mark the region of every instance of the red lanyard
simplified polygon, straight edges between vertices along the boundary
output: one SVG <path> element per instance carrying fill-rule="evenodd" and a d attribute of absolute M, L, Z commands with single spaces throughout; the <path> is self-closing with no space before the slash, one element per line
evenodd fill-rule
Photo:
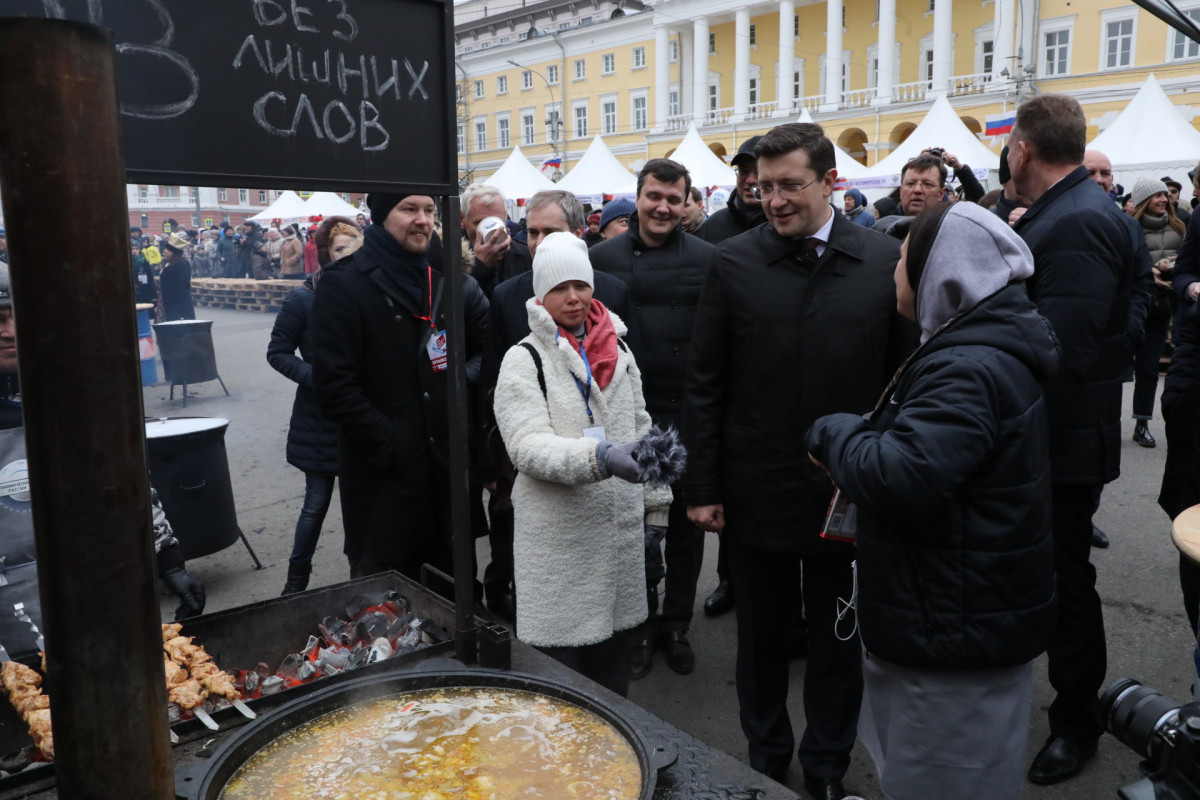
<path fill-rule="evenodd" d="M 431 266 L 427 266 L 428 305 L 429 312 L 428 315 L 424 315 L 412 314 L 416 318 L 428 322 L 433 332 L 437 333 L 437 328 L 432 319 L 432 271 Z"/>

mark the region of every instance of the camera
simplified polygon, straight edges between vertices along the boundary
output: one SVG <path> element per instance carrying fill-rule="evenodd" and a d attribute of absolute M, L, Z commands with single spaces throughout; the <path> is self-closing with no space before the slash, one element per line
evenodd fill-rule
<path fill-rule="evenodd" d="M 940 159 L 944 159 L 944 152 L 943 148 L 938 147 L 934 147 L 929 150 L 930 155 Z"/>
<path fill-rule="evenodd" d="M 1140 766 L 1145 778 L 1118 789 L 1118 796 L 1126 800 L 1197 800 L 1200 796 L 1200 703 L 1178 704 L 1155 690 L 1128 678 L 1123 678 L 1110 685 L 1100 697 L 1099 709 L 1102 725 L 1120 741 L 1147 759 Z"/>

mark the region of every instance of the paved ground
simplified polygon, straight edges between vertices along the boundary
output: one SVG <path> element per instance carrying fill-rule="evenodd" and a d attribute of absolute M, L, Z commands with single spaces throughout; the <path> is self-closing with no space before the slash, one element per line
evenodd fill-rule
<path fill-rule="evenodd" d="M 284 446 L 294 387 L 265 363 L 265 351 L 274 317 L 268 314 L 200 309 L 199 316 L 214 320 L 213 333 L 219 371 L 231 394 L 226 398 L 216 381 L 193 387 L 187 410 L 178 397 L 169 402 L 167 385 L 147 387 L 143 393 L 147 416 L 220 416 L 231 420 L 226 440 L 239 522 L 266 568 L 257 572 L 241 544 L 188 564 L 207 586 L 209 612 L 277 596 L 284 582 L 293 528 L 303 495 L 303 475 L 284 462 Z M 1131 420 L 1126 423 L 1122 478 L 1106 489 L 1096 521 L 1111 537 L 1112 549 L 1093 552 L 1104 602 L 1109 641 L 1109 679 L 1131 676 L 1181 701 L 1188 699 L 1191 643 L 1179 595 L 1176 552 L 1169 539 L 1169 521 L 1155 503 L 1165 455 L 1161 422 L 1151 424 L 1161 446 L 1150 451 L 1133 445 Z M 691 676 L 675 676 L 660 657 L 651 675 L 633 686 L 631 698 L 682 729 L 739 758 L 745 759 L 745 743 L 738 724 L 733 678 L 735 623 L 731 615 L 707 620 L 698 605 L 715 584 L 716 538 L 709 539 L 691 634 L 699 665 Z M 1054 788 L 1029 787 L 1024 796 L 1037 800 L 1115 797 L 1117 788 L 1137 778 L 1138 756 L 1111 737 L 1104 737 L 1097 760 L 1077 779 Z M 341 552 L 340 513 L 335 500 L 315 562 L 312 587 L 348 579 L 348 569 Z M 1037 664 L 1030 738 L 1030 758 L 1046 737 L 1045 709 L 1051 699 L 1043 658 Z M 865 798 L 881 798 L 872 764 L 861 748 L 856 754 L 846 783 Z M 800 697 L 805 662 L 794 662 L 790 712 L 799 731 L 803 718 Z M 800 771 L 794 767 L 788 784 L 800 791 Z M 482 540 L 481 563 L 486 560 L 486 540 Z M 175 606 L 165 598 L 164 613 Z"/>

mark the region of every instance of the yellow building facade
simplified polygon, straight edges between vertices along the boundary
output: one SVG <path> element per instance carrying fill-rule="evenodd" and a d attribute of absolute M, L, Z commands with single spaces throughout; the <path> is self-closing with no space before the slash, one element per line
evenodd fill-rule
<path fill-rule="evenodd" d="M 717 155 L 730 157 L 743 140 L 808 110 L 834 141 L 867 166 L 881 160 L 916 127 L 936 96 L 945 94 L 969 129 L 982 135 L 987 115 L 1008 111 L 1035 94 L 1066 91 L 1079 99 L 1089 120 L 1089 140 L 1105 128 L 1152 72 L 1186 119 L 1197 122 L 1190 104 L 1200 99 L 1200 47 L 1134 4 L 1073 0 L 840 0 L 807 3 L 793 0 L 735 6 L 715 0 L 660 0 L 652 7 L 551 2 L 479 14 L 478 0 L 470 0 L 456 29 L 459 88 L 459 159 L 465 181 L 482 179 L 498 168 L 516 144 L 536 166 L 558 154 L 567 172 L 598 132 L 625 166 L 636 171 L 646 159 L 670 154 L 692 123 Z M 1180 8 L 1200 20 L 1200 0 L 1191 0 Z M 998 153 L 1001 140 L 982 139 Z"/>

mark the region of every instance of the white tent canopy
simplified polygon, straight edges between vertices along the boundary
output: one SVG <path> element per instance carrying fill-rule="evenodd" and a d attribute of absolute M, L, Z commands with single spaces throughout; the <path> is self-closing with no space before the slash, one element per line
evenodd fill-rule
<path fill-rule="evenodd" d="M 728 187 L 736 185 L 736 174 L 732 167 L 710 149 L 703 140 L 694 125 L 690 124 L 686 135 L 669 157 L 687 168 L 691 176 L 692 184 L 702 188 L 715 187 Z"/>
<path fill-rule="evenodd" d="M 506 200 L 512 201 L 529 198 L 539 191 L 555 188 L 555 184 L 530 163 L 517 145 L 502 166 L 482 183 L 496 188 L 503 194 Z"/>
<path fill-rule="evenodd" d="M 280 194 L 276 201 L 261 212 L 249 218 L 251 221 L 262 222 L 278 219 L 288 222 L 305 219 L 313 213 L 308 209 L 304 200 L 291 190 L 286 190 Z"/>
<path fill-rule="evenodd" d="M 315 192 L 305 203 L 305 216 L 344 216 L 354 219 L 358 213 L 362 213 L 358 208 L 346 202 L 339 196 L 331 192 Z"/>
<path fill-rule="evenodd" d="M 844 179 L 852 179 L 860 177 L 869 169 L 856 160 L 840 147 L 835 144 L 835 152 L 836 166 L 839 178 Z M 803 123 L 813 123 L 814 121 L 808 109 L 804 108 L 796 122 Z"/>
<path fill-rule="evenodd" d="M 882 161 L 866 169 L 863 178 L 886 179 L 894 177 L 896 182 L 885 184 L 891 186 L 898 185 L 898 178 L 904 165 L 926 148 L 939 147 L 957 157 L 959 161 L 975 170 L 997 170 L 999 166 L 999 156 L 987 147 L 963 123 L 945 96 L 939 96 L 916 129 Z"/>
<path fill-rule="evenodd" d="M 1200 133 L 1182 115 L 1163 90 L 1152 73 L 1134 97 L 1113 122 L 1089 144 L 1087 148 L 1103 152 L 1112 162 L 1116 177 L 1128 190 L 1139 177 L 1158 178 L 1169 173 L 1186 185 L 1185 175 L 1200 159 Z"/>
<path fill-rule="evenodd" d="M 599 135 L 596 135 L 580 160 L 557 184 L 556 188 L 572 192 L 581 202 L 590 203 L 599 202 L 604 194 L 616 194 L 628 185 L 636 181 L 636 176 L 623 166 L 612 153 Z"/>

